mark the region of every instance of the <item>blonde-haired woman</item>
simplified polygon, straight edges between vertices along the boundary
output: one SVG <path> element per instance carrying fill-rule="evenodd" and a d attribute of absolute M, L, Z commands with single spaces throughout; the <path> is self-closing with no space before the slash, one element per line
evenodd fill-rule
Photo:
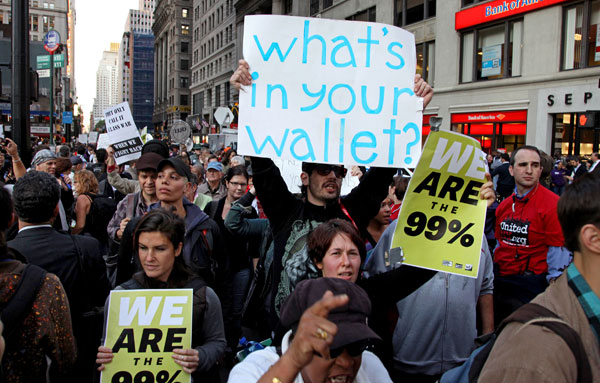
<path fill-rule="evenodd" d="M 74 175 L 73 185 L 74 192 L 77 196 L 74 212 L 75 212 L 76 225 L 72 229 L 72 234 L 87 233 L 91 233 L 89 226 L 90 220 L 87 219 L 91 211 L 93 201 L 98 193 L 98 182 L 93 172 L 86 170 L 81 170 Z"/>

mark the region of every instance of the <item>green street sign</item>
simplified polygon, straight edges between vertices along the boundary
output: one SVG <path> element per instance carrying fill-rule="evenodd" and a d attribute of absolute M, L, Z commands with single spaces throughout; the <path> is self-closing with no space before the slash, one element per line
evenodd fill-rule
<path fill-rule="evenodd" d="M 50 69 L 50 55 L 39 55 L 41 56 L 37 56 L 37 64 L 36 69 Z M 55 54 L 54 57 L 54 68 L 60 68 L 64 67 L 64 54 L 62 53 L 60 54 Z"/>

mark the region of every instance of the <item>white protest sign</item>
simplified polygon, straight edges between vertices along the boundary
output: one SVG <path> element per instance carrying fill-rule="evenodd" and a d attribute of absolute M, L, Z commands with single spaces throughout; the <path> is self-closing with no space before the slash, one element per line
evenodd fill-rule
<path fill-rule="evenodd" d="M 124 102 L 116 105 L 104 110 L 106 128 L 110 143 L 113 147 L 115 151 L 115 159 L 118 165 L 136 159 L 141 156 L 141 151 L 143 144 L 139 133 L 134 122 L 128 103 Z"/>
<path fill-rule="evenodd" d="M 404 30 L 385 24 L 269 15 L 245 16 L 243 52 L 253 78 L 253 84 L 240 92 L 239 135 L 238 150 L 241 154 L 322 163 L 393 167 L 416 166 L 421 150 L 422 100 L 413 93 L 416 64 L 414 35 Z"/>
<path fill-rule="evenodd" d="M 293 160 L 288 160 L 274 159 L 274 163 L 278 167 L 285 182 L 290 192 L 296 194 L 301 193 L 301 188 L 302 182 L 300 176 L 302 172 L 302 162 Z M 358 177 L 351 175 L 349 170 L 342 182 L 341 195 L 348 195 L 354 187 L 358 186 L 359 182 Z"/>
<path fill-rule="evenodd" d="M 106 149 L 110 144 L 109 138 L 107 133 L 103 133 L 98 136 L 97 145 L 96 144 L 96 149 Z"/>
<path fill-rule="evenodd" d="M 97 143 L 99 134 L 98 132 L 90 132 L 88 136 L 88 139 L 89 143 Z"/>
<path fill-rule="evenodd" d="M 80 133 L 78 136 L 78 142 L 81 143 L 86 144 L 88 141 L 88 135 L 86 134 Z"/>

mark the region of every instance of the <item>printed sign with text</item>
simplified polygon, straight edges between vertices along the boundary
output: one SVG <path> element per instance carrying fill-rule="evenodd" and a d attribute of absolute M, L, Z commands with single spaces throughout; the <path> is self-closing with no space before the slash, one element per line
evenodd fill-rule
<path fill-rule="evenodd" d="M 177 348 L 191 349 L 192 315 L 192 289 L 175 289 L 153 290 L 114 290 L 110 292 L 109 308 L 106 337 L 104 345 L 112 349 L 114 356 L 112 361 L 106 364 L 101 376 L 101 383 L 167 382 L 190 383 L 191 377 L 172 358 L 173 350 Z"/>
<path fill-rule="evenodd" d="M 391 167 L 414 167 L 420 156 L 423 100 L 413 92 L 416 63 L 414 34 L 393 26 L 374 23 L 269 15 L 245 16 L 243 50 L 253 81 L 240 92 L 239 121 L 239 152 L 246 155 L 322 163 Z"/>
<path fill-rule="evenodd" d="M 403 201 L 392 243 L 392 249 L 401 247 L 405 264 L 469 277 L 477 279 L 487 203 L 479 198 L 479 190 L 486 181 L 486 156 L 476 139 L 452 132 L 440 131 L 429 134 L 421 158 L 411 180 Z"/>
<path fill-rule="evenodd" d="M 115 151 L 115 159 L 117 164 L 122 164 L 131 160 L 135 160 L 141 156 L 141 151 L 143 143 L 132 116 L 128 103 L 124 102 L 113 106 L 104 111 L 106 130 L 111 144 Z"/>

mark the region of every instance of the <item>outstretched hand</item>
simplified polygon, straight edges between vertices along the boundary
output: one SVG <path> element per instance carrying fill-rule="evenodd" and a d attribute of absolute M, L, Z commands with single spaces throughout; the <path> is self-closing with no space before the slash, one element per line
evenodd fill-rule
<path fill-rule="evenodd" d="M 230 79 L 230 83 L 235 89 L 240 90 L 242 86 L 247 86 L 252 84 L 252 78 L 250 74 L 249 67 L 248 63 L 244 59 L 240 59 L 238 63 L 238 67 L 231 77 Z"/>
<path fill-rule="evenodd" d="M 416 96 L 424 98 L 423 103 L 423 108 L 426 108 L 433 96 L 434 91 L 432 87 L 422 78 L 420 74 L 416 74 L 414 81 L 414 91 Z"/>
<path fill-rule="evenodd" d="M 337 326 L 332 322 L 327 319 L 329 312 L 336 308 L 347 304 L 349 299 L 347 295 L 340 295 L 334 296 L 331 291 L 327 291 L 322 298 L 305 311 L 300 319 L 299 324 L 291 344 L 286 353 L 294 365 L 299 370 L 311 362 L 316 353 L 326 359 L 330 359 L 329 348 L 337 332 Z"/>

